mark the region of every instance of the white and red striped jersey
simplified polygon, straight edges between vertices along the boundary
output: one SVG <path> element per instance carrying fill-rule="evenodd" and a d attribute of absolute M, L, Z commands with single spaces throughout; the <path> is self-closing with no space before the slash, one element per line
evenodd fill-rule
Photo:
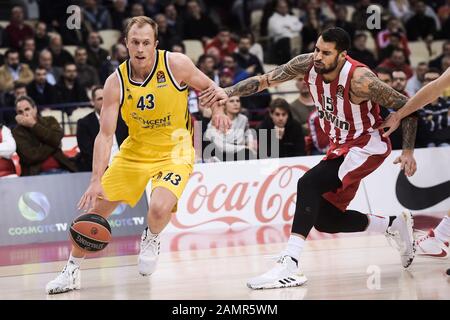
<path fill-rule="evenodd" d="M 380 108 L 377 104 L 370 101 L 365 101 L 360 104 L 355 104 L 350 101 L 350 85 L 354 70 L 358 67 L 365 67 L 365 65 L 347 56 L 346 61 L 336 79 L 329 83 L 324 82 L 322 76 L 315 71 L 313 65 L 309 69 L 304 78 L 308 86 L 318 112 L 320 124 L 323 130 L 328 136 L 333 144 L 340 146 L 353 143 L 356 139 L 376 130 L 382 121 L 380 114 Z"/>

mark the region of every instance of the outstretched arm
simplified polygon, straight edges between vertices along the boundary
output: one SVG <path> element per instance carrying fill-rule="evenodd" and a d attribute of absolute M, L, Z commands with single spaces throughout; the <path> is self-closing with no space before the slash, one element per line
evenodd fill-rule
<path fill-rule="evenodd" d="M 354 73 L 351 82 L 351 94 L 361 100 L 370 100 L 379 104 L 384 107 L 396 110 L 400 110 L 407 104 L 407 97 L 401 94 L 380 80 L 376 76 L 373 72 L 366 68 L 357 68 Z M 394 163 L 401 163 L 402 169 L 405 169 L 405 174 L 409 176 L 413 175 L 416 169 L 416 164 L 414 159 L 412 156 L 415 143 L 417 127 L 417 119 L 414 115 L 406 118 L 402 120 L 403 152 L 401 157 L 396 159 Z"/>
<path fill-rule="evenodd" d="M 408 116 L 424 106 L 428 104 L 437 99 L 441 95 L 444 90 L 450 86 L 450 68 L 448 68 L 440 77 L 433 81 L 428 84 L 422 88 L 412 97 L 408 101 L 403 108 L 402 108 L 397 112 L 390 115 L 383 123 L 379 128 L 389 128 L 389 130 L 385 132 L 384 136 L 390 135 L 399 125 L 402 119 L 407 119 Z"/>
<path fill-rule="evenodd" d="M 190 58 L 183 54 L 179 53 L 169 53 L 169 61 L 170 67 L 178 84 L 185 84 L 199 91 L 205 90 L 210 87 L 217 87 L 217 85 L 194 65 Z M 231 125 L 230 119 L 224 113 L 223 106 L 216 103 L 211 106 L 213 114 L 212 117 L 213 125 L 218 129 L 224 131 L 228 129 Z"/>
<path fill-rule="evenodd" d="M 120 104 L 120 85 L 116 72 L 115 72 L 109 76 L 105 83 L 104 90 L 104 98 L 101 111 L 100 122 L 100 129 L 94 143 L 93 156 L 93 168 L 89 187 L 80 200 L 78 204 L 78 208 L 87 210 L 93 208 L 97 199 L 101 199 L 105 198 L 104 192 L 101 183 L 101 179 L 108 165 L 108 161 L 110 157 L 111 149 L 113 142 L 113 137 L 115 133 Z"/>
<path fill-rule="evenodd" d="M 209 87 L 207 90 L 203 91 L 200 97 L 201 102 L 204 106 L 209 107 L 215 103 L 224 104 L 229 97 L 234 96 L 247 96 L 261 91 L 269 87 L 275 86 L 289 80 L 303 77 L 313 62 L 313 57 L 312 53 L 297 56 L 286 63 L 265 74 L 252 77 L 244 80 L 230 87 L 223 89 L 215 87 Z"/>

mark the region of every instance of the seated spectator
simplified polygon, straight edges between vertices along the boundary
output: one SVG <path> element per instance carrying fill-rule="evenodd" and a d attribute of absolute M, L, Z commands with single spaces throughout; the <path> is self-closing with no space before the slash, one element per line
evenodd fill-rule
<path fill-rule="evenodd" d="M 176 52 L 186 54 L 186 50 L 184 44 L 181 42 L 173 44 L 170 50 L 172 52 Z"/>
<path fill-rule="evenodd" d="M 97 0 L 84 0 L 84 6 L 82 10 L 83 17 L 85 21 L 84 22 L 88 27 L 88 29 L 94 31 L 106 29 L 112 29 L 112 22 L 111 17 L 108 11 L 104 6 L 98 5 Z"/>
<path fill-rule="evenodd" d="M 111 50 L 112 54 L 111 54 L 110 58 L 103 62 L 100 71 L 100 79 L 103 84 L 111 73 L 112 74 L 115 70 L 116 70 L 118 66 L 128 58 L 128 51 L 125 45 L 119 43 L 114 45 L 113 45 Z"/>
<path fill-rule="evenodd" d="M 34 74 L 34 79 L 27 87 L 27 95 L 32 98 L 35 102 L 37 106 L 45 106 L 50 105 L 56 103 L 57 99 L 57 92 L 54 86 L 51 85 L 47 80 L 47 70 L 42 67 L 37 67 Z"/>
<path fill-rule="evenodd" d="M 405 72 L 401 70 L 394 70 L 392 73 L 392 88 L 396 90 L 398 92 L 406 96 L 407 97 L 409 97 L 409 95 L 406 91 L 407 78 Z"/>
<path fill-rule="evenodd" d="M 220 53 L 220 59 L 222 60 L 225 56 L 230 55 L 236 50 L 237 46 L 236 42 L 232 39 L 231 38 L 229 29 L 225 27 L 222 27 L 219 31 L 219 33 L 208 43 L 207 44 L 205 48 L 205 52 L 207 52 L 209 48 L 214 47 L 218 49 Z"/>
<path fill-rule="evenodd" d="M 281 98 L 277 98 L 270 103 L 269 110 L 269 116 L 261 124 L 258 128 L 258 137 L 260 153 L 260 157 L 288 157 L 301 156 L 305 155 L 305 141 L 301 125 L 296 121 L 292 117 L 289 104 L 287 101 Z"/>
<path fill-rule="evenodd" d="M 170 50 L 170 49 L 173 44 L 181 42 L 181 37 L 177 34 L 175 30 L 168 27 L 167 20 L 164 14 L 158 14 L 155 16 L 155 20 L 158 25 L 158 48 L 164 50 Z"/>
<path fill-rule="evenodd" d="M 47 73 L 46 74 L 46 78 L 47 82 L 51 85 L 56 85 L 57 82 L 60 78 L 62 74 L 62 68 L 54 66 L 53 65 L 53 59 L 52 54 L 49 50 L 45 49 L 44 48 L 39 55 L 39 67 L 46 69 Z"/>
<path fill-rule="evenodd" d="M 411 96 L 414 95 L 423 85 L 424 80 L 424 76 L 428 69 L 427 63 L 425 62 L 420 62 L 415 69 L 413 77 L 408 80 L 406 88 L 406 91 L 410 97 Z"/>
<path fill-rule="evenodd" d="M 186 5 L 187 7 L 187 13 L 186 18 L 184 22 L 184 39 L 196 39 L 200 40 L 204 43 L 206 43 L 218 33 L 218 28 L 211 18 L 203 13 L 198 1 L 194 0 L 189 0 Z"/>
<path fill-rule="evenodd" d="M 26 95 L 17 99 L 16 104 L 16 110 L 17 114 L 16 119 L 18 126 L 14 128 L 12 132 L 17 145 L 17 150 L 20 160 L 22 175 L 26 176 L 76 171 L 76 167 L 72 161 L 64 155 L 61 149 L 61 141 L 63 137 L 63 131 L 55 118 L 51 117 L 39 117 L 37 108 L 33 100 Z"/>
<path fill-rule="evenodd" d="M 12 91 L 5 94 L 4 99 L 5 105 L 8 107 L 14 107 L 16 99 L 20 97 L 21 96 L 26 96 L 27 94 L 27 86 L 23 83 L 17 81 L 15 82 L 14 83 L 14 88 Z M 15 112 L 13 117 L 14 119 L 15 117 Z"/>
<path fill-rule="evenodd" d="M 304 136 L 309 135 L 308 124 L 307 122 L 310 115 L 315 109 L 315 105 L 307 85 L 306 84 L 303 79 L 296 79 L 296 86 L 299 91 L 299 95 L 297 99 L 290 104 L 290 110 L 293 120 L 297 121 L 302 127 Z"/>
<path fill-rule="evenodd" d="M 79 171 L 92 171 L 92 166 L 94 142 L 98 133 L 100 128 L 99 124 L 100 116 L 103 100 L 103 87 L 97 86 L 92 89 L 92 97 L 91 102 L 94 107 L 94 111 L 83 118 L 78 120 L 77 125 L 77 141 L 80 152 L 77 157 L 77 164 Z M 109 163 L 110 163 L 115 155 L 119 150 L 120 146 L 128 135 L 128 130 L 119 112 L 115 134 L 113 138 L 113 143 Z"/>
<path fill-rule="evenodd" d="M 98 70 L 99 70 L 103 62 L 106 61 L 109 54 L 106 50 L 100 47 L 101 42 L 101 38 L 99 33 L 97 32 L 90 32 L 88 36 L 87 43 L 87 50 L 88 58 L 87 63 L 92 66 Z"/>
<path fill-rule="evenodd" d="M 304 25 L 301 31 L 302 45 L 302 53 L 309 53 L 313 51 L 317 40 L 321 32 L 322 28 L 320 20 L 317 12 L 313 9 L 309 9 L 304 17 Z"/>
<path fill-rule="evenodd" d="M 274 62 L 277 64 L 281 64 L 285 63 L 291 59 L 291 50 L 290 39 L 298 36 L 303 26 L 303 25 L 296 16 L 289 14 L 289 8 L 287 0 L 277 0 L 274 14 L 269 18 L 268 27 L 268 34 L 274 46 Z"/>
<path fill-rule="evenodd" d="M 229 117 L 232 122 L 231 128 L 225 133 L 221 132 L 210 123 L 205 133 L 205 140 L 212 142 L 205 150 L 205 157 L 210 160 L 229 161 L 249 159 L 256 159 L 257 153 L 257 143 L 255 138 L 249 128 L 248 118 L 240 113 L 240 104 L 239 97 L 234 96 L 234 97 L 229 98 L 225 105 L 225 114 Z M 211 155 L 213 159 L 210 158 Z"/>
<path fill-rule="evenodd" d="M 221 71 L 226 72 L 230 72 L 233 76 L 233 84 L 234 84 L 249 77 L 249 75 L 246 70 L 242 68 L 237 64 L 234 56 L 232 55 L 228 55 L 223 58 Z"/>
<path fill-rule="evenodd" d="M 51 53 L 52 53 L 53 61 L 53 65 L 58 67 L 62 67 L 66 64 L 75 62 L 72 56 L 67 50 L 63 49 L 63 44 L 61 36 L 58 34 L 54 34 L 50 39 L 50 43 L 48 48 Z"/>
<path fill-rule="evenodd" d="M 393 70 L 400 70 L 406 73 L 407 79 L 411 78 L 413 76 L 413 72 L 411 67 L 406 63 L 406 58 L 403 50 L 398 48 L 392 52 L 391 57 L 386 59 L 378 66 L 380 67 L 387 68 Z"/>
<path fill-rule="evenodd" d="M 63 74 L 60 80 L 56 85 L 56 89 L 58 93 L 58 103 L 69 103 L 84 102 L 88 102 L 89 100 L 87 96 L 86 91 L 79 83 L 78 79 L 77 68 L 74 63 L 70 63 L 65 65 L 63 70 Z M 70 116 L 77 106 L 72 106 L 74 107 L 64 108 L 65 112 Z"/>
<path fill-rule="evenodd" d="M 401 22 L 398 18 L 392 17 L 388 19 L 386 28 L 378 33 L 377 38 L 377 46 L 379 50 L 383 49 L 389 45 L 391 40 L 390 35 L 393 33 L 400 34 L 400 40 L 401 46 L 405 51 L 405 55 L 408 56 L 410 55 L 410 51 L 408 45 L 408 40 L 405 32 Z"/>
<path fill-rule="evenodd" d="M 18 6 L 14 6 L 11 10 L 11 15 L 10 24 L 6 27 L 4 32 L 5 36 L 4 44 L 8 47 L 13 49 L 18 50 L 22 47 L 24 40 L 28 37 L 33 37 L 33 31 L 31 27 L 24 23 L 24 13 L 22 7 Z"/>
<path fill-rule="evenodd" d="M 130 13 L 130 17 L 143 16 L 145 15 L 145 12 L 144 7 L 142 3 L 136 2 L 131 5 Z"/>
<path fill-rule="evenodd" d="M 251 43 L 251 48 L 250 46 L 249 52 L 257 57 L 260 63 L 263 64 L 264 62 L 264 52 L 262 47 L 260 43 L 256 42 L 254 37 L 253 33 L 249 32 L 242 34 L 242 37 L 250 39 Z"/>
<path fill-rule="evenodd" d="M 204 54 L 199 57 L 197 64 L 198 69 L 201 71 L 217 84 L 219 84 L 219 79 L 218 70 L 216 69 L 216 65 L 214 57 L 210 55 Z"/>
<path fill-rule="evenodd" d="M 172 3 L 168 3 L 164 8 L 164 13 L 166 17 L 169 28 L 173 30 L 182 38 L 183 38 L 184 32 L 183 27 L 184 23 L 183 18 L 179 15 L 177 10 L 174 4 Z"/>
<path fill-rule="evenodd" d="M 442 59 L 443 61 L 444 57 L 449 56 L 450 58 L 450 40 L 448 40 L 444 42 L 442 46 L 442 54 L 437 57 L 429 62 L 429 67 L 438 69 L 442 72 L 443 72 L 446 71 L 441 69 L 442 65 Z"/>
<path fill-rule="evenodd" d="M 367 40 L 367 35 L 362 32 L 355 35 L 352 48 L 350 49 L 348 53 L 350 57 L 366 65 L 371 69 L 376 66 L 376 61 L 374 56 L 372 52 L 366 48 Z"/>
<path fill-rule="evenodd" d="M 234 56 L 225 56 L 223 60 L 223 67 L 221 71 L 222 75 L 226 77 L 231 75 L 233 78 L 233 85 L 240 81 L 249 77 L 250 75 L 246 70 L 238 66 Z M 244 109 L 247 110 L 266 109 L 271 100 L 269 92 L 267 88 L 256 95 L 246 97 L 242 97 L 240 101 Z M 257 114 L 252 114 L 251 120 L 261 120 L 262 113 L 258 118 Z M 251 67 L 248 71 L 253 71 Z"/>
<path fill-rule="evenodd" d="M 405 25 L 407 32 L 407 36 L 409 41 L 415 41 L 419 40 L 430 41 L 434 39 L 437 32 L 437 28 L 435 20 L 425 14 L 426 6 L 423 1 L 418 1 L 415 5 L 414 10 L 415 14 L 410 18 L 407 21 Z"/>
<path fill-rule="evenodd" d="M 408 0 L 390 0 L 389 3 L 389 10 L 392 15 L 397 18 L 403 20 L 409 15 L 411 14 L 411 9 Z"/>
<path fill-rule="evenodd" d="M 308 125 L 309 137 L 312 142 L 312 147 L 310 153 L 312 155 L 326 154 L 330 145 L 330 141 L 328 136 L 321 127 L 320 122 L 319 114 L 316 108 L 310 115 L 308 119 Z"/>
<path fill-rule="evenodd" d="M 11 159 L 12 155 L 16 152 L 16 144 L 14 139 L 9 128 L 0 123 L 0 177 L 2 177 L 16 173 L 15 166 Z"/>
<path fill-rule="evenodd" d="M 444 145 L 446 146 L 450 144 L 449 118 L 448 116 L 450 108 L 450 101 L 448 98 L 440 97 L 429 104 L 418 110 L 419 122 L 418 120 L 417 141 L 417 147 L 432 147 Z M 440 77 L 441 72 L 438 69 L 429 69 L 424 76 L 424 86 Z"/>
<path fill-rule="evenodd" d="M 393 32 L 389 34 L 389 44 L 385 47 L 383 49 L 379 50 L 379 56 L 378 54 L 379 61 L 383 61 L 391 56 L 393 51 L 396 49 L 402 49 L 404 52 L 406 58 L 408 59 L 409 55 L 409 51 L 403 47 L 403 45 L 401 41 L 401 34 L 397 32 Z"/>
<path fill-rule="evenodd" d="M 158 0 L 144 0 L 143 3 L 145 14 L 147 16 L 152 18 L 154 17 L 162 11 L 162 7 Z"/>
<path fill-rule="evenodd" d="M 122 23 L 129 15 L 129 11 L 127 5 L 127 0 L 116 0 L 114 1 L 113 1 L 110 13 L 112 24 L 112 28 L 121 31 L 123 30 L 123 26 Z"/>
<path fill-rule="evenodd" d="M 263 74 L 264 72 L 263 67 L 256 55 L 250 54 L 250 49 L 252 45 L 252 41 L 250 37 L 243 35 L 239 40 L 238 46 L 238 50 L 233 55 L 236 62 L 238 66 L 246 71 L 249 77 Z"/>
<path fill-rule="evenodd" d="M 24 44 L 20 54 L 20 61 L 25 64 L 26 64 L 33 70 L 35 69 L 38 64 L 38 56 L 39 58 L 38 52 L 37 52 L 34 38 L 30 37 L 24 40 Z"/>
<path fill-rule="evenodd" d="M 5 52 L 5 64 L 0 67 L 0 92 L 8 92 L 12 90 L 16 81 L 26 84 L 30 83 L 33 79 L 33 73 L 27 64 L 20 63 L 19 52 L 14 49 L 10 49 Z"/>
<path fill-rule="evenodd" d="M 75 63 L 77 68 L 78 78 L 79 84 L 85 89 L 89 89 L 95 85 L 99 85 L 100 81 L 98 75 L 97 69 L 88 64 L 87 63 L 87 53 L 86 49 L 82 47 L 78 47 L 75 51 Z"/>
<path fill-rule="evenodd" d="M 42 21 L 39 21 L 36 26 L 35 34 L 34 36 L 36 47 L 37 52 L 39 52 L 48 47 L 50 42 L 50 37 L 48 36 L 46 23 Z"/>
<path fill-rule="evenodd" d="M 355 33 L 356 31 L 355 26 L 352 22 L 348 21 L 347 17 L 348 11 L 346 6 L 344 5 L 339 5 L 335 7 L 336 15 L 335 27 L 339 27 L 345 30 L 350 36 L 351 40 L 354 40 Z"/>

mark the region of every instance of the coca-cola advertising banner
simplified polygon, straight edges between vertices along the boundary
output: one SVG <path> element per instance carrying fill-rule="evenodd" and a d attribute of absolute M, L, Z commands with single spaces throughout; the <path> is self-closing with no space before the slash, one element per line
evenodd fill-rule
<path fill-rule="evenodd" d="M 168 231 L 201 230 L 229 227 L 237 227 L 254 226 L 266 224 L 282 224 L 291 222 L 295 211 L 297 181 L 303 174 L 319 162 L 324 156 L 311 156 L 305 157 L 214 163 L 196 165 L 194 171 L 178 204 L 178 210 L 168 227 Z M 364 191 L 361 187 L 351 206 L 364 212 L 368 212 L 367 199 Z"/>
<path fill-rule="evenodd" d="M 240 227 L 270 224 L 283 224 L 292 222 L 295 210 L 297 181 L 305 172 L 317 164 L 324 156 L 303 157 L 204 164 L 196 165 L 192 176 L 178 204 L 178 210 L 168 227 L 168 231 L 203 230 L 228 227 Z M 378 169 L 363 180 L 355 198 L 348 207 L 362 212 L 386 215 L 398 214 L 404 208 L 410 209 L 414 214 L 443 215 L 450 209 L 450 147 L 417 149 L 415 153 L 418 169 L 414 177 L 406 178 L 398 165 L 392 164 L 402 151 L 394 151 Z"/>

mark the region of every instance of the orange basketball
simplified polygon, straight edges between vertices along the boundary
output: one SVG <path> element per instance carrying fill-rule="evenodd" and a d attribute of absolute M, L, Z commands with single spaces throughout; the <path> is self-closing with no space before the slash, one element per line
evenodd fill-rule
<path fill-rule="evenodd" d="M 71 241 L 79 248 L 84 251 L 91 252 L 101 251 L 107 246 L 111 238 L 111 228 L 107 220 L 103 217 L 94 213 L 88 213 L 80 216 L 73 221 L 70 230 Z"/>

